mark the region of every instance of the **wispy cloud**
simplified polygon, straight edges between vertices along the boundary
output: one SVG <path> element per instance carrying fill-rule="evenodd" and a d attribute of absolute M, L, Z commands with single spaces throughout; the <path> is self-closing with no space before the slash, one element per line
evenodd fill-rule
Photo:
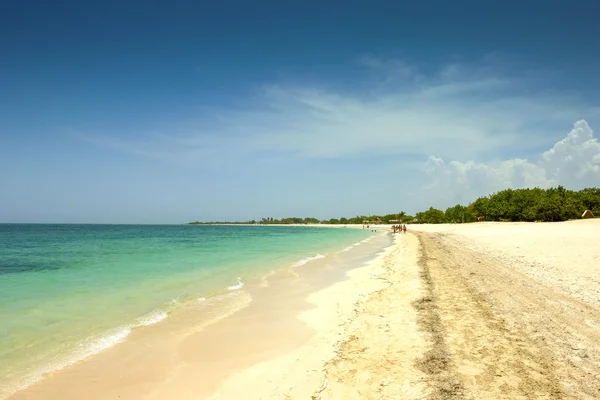
<path fill-rule="evenodd" d="M 408 211 L 421 209 L 424 203 L 445 207 L 459 202 L 467 203 L 477 197 L 508 187 L 547 186 L 561 184 L 571 187 L 600 184 L 600 151 L 591 129 L 583 119 L 592 120 L 600 116 L 599 107 L 585 102 L 574 94 L 546 90 L 543 81 L 533 81 L 530 73 L 524 78 L 498 72 L 490 65 L 478 68 L 459 63 L 447 64 L 428 74 L 407 62 L 364 58 L 359 62 L 366 70 L 362 81 L 337 90 L 308 84 L 292 85 L 281 82 L 265 84 L 241 110 L 224 106 L 211 110 L 210 120 L 186 131 L 163 132 L 139 136 L 135 139 L 87 133 L 77 137 L 89 143 L 125 153 L 198 168 L 208 168 L 212 175 L 225 171 L 235 177 L 234 171 L 241 171 L 257 180 L 266 179 L 270 182 L 294 180 L 293 191 L 302 182 L 312 188 L 318 183 L 320 193 L 336 199 L 340 196 L 350 209 L 361 210 L 369 203 L 382 208 L 397 208 L 394 198 L 347 199 L 347 194 L 327 189 L 333 184 L 351 185 L 363 171 L 369 177 L 362 180 L 379 187 L 387 187 L 391 181 L 406 194 L 402 201 Z M 565 138 L 564 131 L 576 121 L 574 130 Z M 299 203 L 307 203 L 307 199 L 296 198 Z M 386 161 L 373 163 L 374 158 Z"/>
<path fill-rule="evenodd" d="M 556 135 L 561 126 L 598 112 L 571 95 L 528 90 L 519 79 L 500 76 L 487 67 L 479 69 L 456 63 L 444 66 L 429 74 L 421 73 L 418 68 L 404 61 L 392 61 L 366 57 L 360 62 L 372 75 L 381 76 L 387 85 L 375 84 L 355 90 L 351 84 L 343 91 L 334 91 L 306 84 L 301 87 L 281 83 L 265 85 L 245 110 L 229 110 L 225 107 L 213 114 L 210 126 L 199 124 L 195 129 L 182 133 L 167 132 L 131 140 L 87 133 L 81 136 L 90 142 L 130 153 L 193 163 L 202 163 L 224 153 L 245 159 L 263 155 L 285 154 L 290 157 L 348 159 L 358 156 L 394 155 L 399 157 L 404 154 L 419 155 L 425 159 L 430 155 L 446 158 L 479 160 L 494 155 L 501 158 L 516 149 L 522 154 L 548 144 L 548 134 Z"/>

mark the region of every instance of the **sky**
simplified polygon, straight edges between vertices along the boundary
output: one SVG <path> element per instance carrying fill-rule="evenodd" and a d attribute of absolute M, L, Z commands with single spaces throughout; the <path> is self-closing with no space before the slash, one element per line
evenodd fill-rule
<path fill-rule="evenodd" d="M 598 1 L 402 1 L 292 2 L 270 1 L 101 1 L 0 1 L 0 222 L 131 223 L 184 223 L 189 221 L 244 220 L 290 216 L 323 218 L 422 211 L 432 206 L 444 209 L 506 188 L 563 186 L 573 189 L 600 185 L 600 26 Z"/>

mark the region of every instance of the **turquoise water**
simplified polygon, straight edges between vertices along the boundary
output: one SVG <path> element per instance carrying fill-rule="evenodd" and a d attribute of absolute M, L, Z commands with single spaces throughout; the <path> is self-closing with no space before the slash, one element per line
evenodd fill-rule
<path fill-rule="evenodd" d="M 157 322 L 167 317 L 170 311 L 183 304 L 241 288 L 249 280 L 258 279 L 274 269 L 304 264 L 308 260 L 341 250 L 372 235 L 370 230 L 298 227 L 190 226 L 78 225 L 50 225 L 0 224 L 0 354 L 0 398 L 29 381 L 37 379 L 42 372 L 52 370 L 100 351 L 125 338 L 132 329 Z"/>

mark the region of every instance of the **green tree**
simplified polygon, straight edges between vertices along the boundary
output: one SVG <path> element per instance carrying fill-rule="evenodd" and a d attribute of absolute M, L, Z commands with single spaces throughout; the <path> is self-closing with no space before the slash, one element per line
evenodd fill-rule
<path fill-rule="evenodd" d="M 417 220 L 418 218 L 419 223 L 424 223 L 437 224 L 446 222 L 446 217 L 443 211 L 430 207 L 427 211 L 418 213 L 416 215 Z"/>
<path fill-rule="evenodd" d="M 453 222 L 460 223 L 469 222 L 468 213 L 467 207 L 458 204 L 445 210 L 445 220 L 448 222 Z"/>
<path fill-rule="evenodd" d="M 475 220 L 479 217 L 489 218 L 488 213 L 489 197 L 480 197 L 468 206 L 469 213 L 475 218 Z"/>
<path fill-rule="evenodd" d="M 400 217 L 400 222 L 403 223 L 412 223 L 415 218 L 414 216 L 408 215 L 406 214 Z"/>
<path fill-rule="evenodd" d="M 303 222 L 309 224 L 316 224 L 320 222 L 317 218 L 311 217 L 306 217 Z"/>
<path fill-rule="evenodd" d="M 348 219 L 348 223 L 351 224 L 362 224 L 364 220 L 366 220 L 369 218 L 365 216 L 355 216 L 357 217 L 350 218 Z"/>
<path fill-rule="evenodd" d="M 592 211 L 596 216 L 600 216 L 600 188 L 586 188 L 576 193 L 579 200 L 584 207 L 584 209 L 580 211 L 579 215 L 581 215 L 584 211 L 588 209 Z"/>

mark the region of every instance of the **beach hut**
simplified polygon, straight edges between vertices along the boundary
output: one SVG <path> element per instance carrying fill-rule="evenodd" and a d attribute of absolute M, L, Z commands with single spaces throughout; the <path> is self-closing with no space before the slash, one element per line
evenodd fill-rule
<path fill-rule="evenodd" d="M 593 218 L 594 216 L 591 210 L 587 209 L 589 210 L 584 210 L 586 211 L 582 214 L 582 218 Z"/>

